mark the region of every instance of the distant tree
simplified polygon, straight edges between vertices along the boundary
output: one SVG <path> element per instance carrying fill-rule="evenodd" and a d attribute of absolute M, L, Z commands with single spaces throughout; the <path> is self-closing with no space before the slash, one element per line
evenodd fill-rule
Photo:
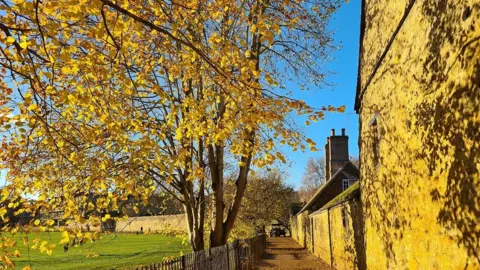
<path fill-rule="evenodd" d="M 292 187 L 285 184 L 280 174 L 276 172 L 272 172 L 261 175 L 257 175 L 251 178 L 247 186 L 247 191 L 242 203 L 241 211 L 239 213 L 238 220 L 232 232 L 235 237 L 241 238 L 250 237 L 256 234 L 265 232 L 265 228 L 273 222 L 280 223 L 288 228 L 288 223 L 290 212 L 290 208 L 295 197 L 295 193 Z M 228 181 L 226 192 L 226 201 L 233 201 L 235 181 Z"/>
<path fill-rule="evenodd" d="M 303 201 L 308 201 L 315 193 L 319 186 L 325 183 L 325 157 L 319 157 L 315 158 L 309 157 L 302 180 L 301 185 L 299 192 L 300 199 Z"/>
<path fill-rule="evenodd" d="M 349 158 L 352 164 L 354 164 L 358 169 L 360 166 L 360 160 L 358 156 L 350 156 L 350 158 Z"/>
<path fill-rule="evenodd" d="M 326 182 L 325 175 L 325 157 L 319 157 L 315 158 L 309 157 L 302 180 L 301 185 L 299 192 L 300 200 L 305 202 L 309 200 L 313 196 L 317 190 L 322 184 Z M 350 160 L 358 169 L 360 161 L 358 156 L 350 156 Z"/>

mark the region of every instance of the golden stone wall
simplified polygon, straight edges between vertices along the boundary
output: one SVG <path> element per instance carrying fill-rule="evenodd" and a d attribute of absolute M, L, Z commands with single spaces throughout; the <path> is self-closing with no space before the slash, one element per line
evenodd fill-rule
<path fill-rule="evenodd" d="M 291 222 L 292 238 L 302 246 L 305 247 L 305 231 L 306 229 L 304 224 L 305 224 L 304 220 L 308 218 L 308 212 L 304 212 L 302 213 L 292 217 Z"/>
<path fill-rule="evenodd" d="M 305 212 L 293 218 L 297 221 L 292 221 L 292 235 L 295 240 L 325 262 L 332 265 L 336 269 L 357 269 L 365 264 L 364 255 L 364 249 L 362 248 L 363 238 L 362 229 L 361 206 L 358 200 L 353 199 L 330 208 L 310 215 Z M 311 228 L 312 224 L 313 226 L 313 235 Z"/>
<path fill-rule="evenodd" d="M 170 233 L 181 232 L 186 233 L 188 228 L 186 218 L 184 214 L 179 214 L 175 215 L 148 216 L 136 217 L 131 217 L 125 220 L 121 220 L 117 221 L 116 226 L 116 232 L 140 232 L 142 228 L 144 233 L 155 233 L 159 232 Z"/>
<path fill-rule="evenodd" d="M 297 216 L 297 224 L 298 228 L 297 235 L 298 242 L 301 246 L 305 247 L 306 245 L 306 239 L 305 241 L 306 236 L 305 232 L 306 230 L 306 226 L 305 221 L 308 217 L 306 212 L 305 212 L 300 215 Z"/>
<path fill-rule="evenodd" d="M 376 72 L 361 101 L 360 113 L 361 192 L 365 225 L 365 244 L 366 267 L 370 269 L 480 269 L 480 64 L 480 1 L 476 0 L 417 0 L 380 67 Z M 363 89 L 379 57 L 408 5 L 408 1 L 365 0 L 365 14 L 366 24 L 361 55 L 361 85 Z"/>
<path fill-rule="evenodd" d="M 297 217 L 295 216 L 291 216 L 290 221 L 291 236 L 297 243 L 298 241 L 298 232 Z"/>
<path fill-rule="evenodd" d="M 364 241 L 363 236 L 363 220 L 361 214 L 361 205 L 359 201 L 355 200 L 352 200 L 330 209 L 329 213 L 321 213 L 324 215 L 330 215 L 330 222 L 333 262 L 333 267 L 336 269 L 364 269 L 365 261 L 365 250 L 363 245 Z M 344 217 L 345 214 L 346 220 Z"/>
<path fill-rule="evenodd" d="M 328 220 L 328 212 L 323 212 L 320 214 L 314 215 L 314 239 L 315 243 L 313 253 L 316 256 L 320 258 L 327 263 L 331 264 L 330 245 L 330 241 L 329 232 L 330 230 Z"/>

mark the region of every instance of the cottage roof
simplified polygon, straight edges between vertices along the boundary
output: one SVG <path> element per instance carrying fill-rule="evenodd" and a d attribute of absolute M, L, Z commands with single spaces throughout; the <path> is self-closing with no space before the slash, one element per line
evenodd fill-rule
<path fill-rule="evenodd" d="M 358 181 L 357 181 L 350 187 L 344 191 L 336 197 L 319 209 L 311 214 L 309 215 L 315 215 L 320 213 L 328 209 L 336 206 L 352 199 L 353 198 L 357 197 L 358 198 L 360 194 L 360 186 Z"/>
<path fill-rule="evenodd" d="M 291 211 L 292 215 L 296 215 L 303 207 L 303 203 L 295 203 L 291 205 Z"/>
<path fill-rule="evenodd" d="M 415 1 L 409 1 L 408 5 L 400 21 L 392 35 L 389 39 L 386 46 L 373 67 L 372 73 L 365 77 L 366 80 L 362 90 L 361 70 L 362 64 L 363 43 L 365 28 L 365 18 L 366 14 L 365 9 L 365 0 L 362 0 L 361 15 L 360 35 L 359 56 L 356 96 L 354 108 L 358 114 L 364 93 L 365 92 L 376 73 L 379 69 L 381 65 L 397 36 L 414 5 Z"/>
<path fill-rule="evenodd" d="M 317 199 L 321 196 L 323 192 L 337 177 L 341 176 L 349 178 L 358 178 L 359 173 L 359 169 L 353 164 L 349 161 L 344 165 L 325 183 L 319 187 L 315 194 L 314 195 L 307 203 L 297 214 L 299 214 L 305 211 L 311 207 Z"/>
<path fill-rule="evenodd" d="M 357 79 L 356 92 L 354 108 L 358 114 L 359 111 L 361 100 L 360 96 L 362 91 L 361 86 L 362 83 L 361 78 L 362 56 L 363 46 L 363 42 L 365 30 L 365 0 L 362 0 L 361 7 L 361 13 L 360 32 L 359 47 L 358 64 Z"/>

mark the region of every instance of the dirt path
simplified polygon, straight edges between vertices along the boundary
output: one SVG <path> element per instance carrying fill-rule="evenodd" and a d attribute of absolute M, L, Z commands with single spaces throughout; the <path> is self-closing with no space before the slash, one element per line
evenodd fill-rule
<path fill-rule="evenodd" d="M 287 237 L 273 237 L 271 238 L 267 238 L 267 248 L 262 260 L 257 267 L 257 269 L 267 269 L 271 268 L 282 269 L 312 269 L 333 270 L 328 264 L 312 255 L 309 251 L 302 247 L 291 238 Z"/>

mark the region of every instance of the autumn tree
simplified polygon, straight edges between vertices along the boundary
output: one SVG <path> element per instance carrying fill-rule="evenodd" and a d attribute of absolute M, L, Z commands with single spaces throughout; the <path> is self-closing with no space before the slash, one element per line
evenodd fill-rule
<path fill-rule="evenodd" d="M 107 0 L 23 1 L 0 1 L 1 16 L 0 27 L 0 125 L 2 133 L 1 169 L 8 169 L 7 184 L 2 193 L 11 197 L 35 197 L 36 203 L 25 203 L 24 211 L 31 212 L 42 206 L 44 215 L 30 224 L 44 230 L 51 230 L 53 222 L 48 213 L 55 210 L 63 210 L 63 219 L 96 224 L 113 218 L 109 213 L 116 210 L 131 197 L 146 204 L 150 195 L 160 186 L 183 204 L 188 222 L 189 239 L 194 250 L 204 249 L 205 195 L 207 187 L 212 189 L 214 215 L 210 237 L 211 247 L 225 243 L 237 217 L 246 190 L 249 171 L 253 167 L 260 168 L 285 159 L 275 147 L 275 143 L 286 144 L 295 149 L 315 148 L 314 142 L 300 134 L 290 117 L 292 113 L 306 115 L 311 122 L 323 119 L 325 111 L 343 111 L 344 107 L 311 108 L 304 101 L 296 100 L 285 84 L 294 78 L 303 89 L 324 83 L 323 64 L 333 46 L 327 26 L 329 17 L 339 4 L 337 0 L 306 0 L 284 1 L 252 0 L 228 1 L 145 1 Z M 225 167 L 227 161 L 233 164 L 237 174 L 234 199 L 227 206 L 224 201 Z M 80 232 L 70 231 L 78 238 L 87 237 Z M 70 240 L 67 233 L 62 243 Z M 48 244 L 41 251 L 49 252 Z"/>
<path fill-rule="evenodd" d="M 238 220 L 233 228 L 235 236 L 242 238 L 252 237 L 260 233 L 265 233 L 265 229 L 275 221 L 288 227 L 288 222 L 290 215 L 290 210 L 295 196 L 293 188 L 285 184 L 284 180 L 279 172 L 263 172 L 249 178 L 245 195 L 242 201 L 242 206 L 238 216 Z M 235 181 L 227 181 L 226 186 L 226 201 L 229 202 L 233 200 Z"/>

